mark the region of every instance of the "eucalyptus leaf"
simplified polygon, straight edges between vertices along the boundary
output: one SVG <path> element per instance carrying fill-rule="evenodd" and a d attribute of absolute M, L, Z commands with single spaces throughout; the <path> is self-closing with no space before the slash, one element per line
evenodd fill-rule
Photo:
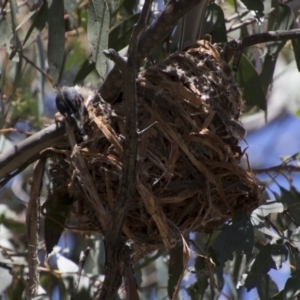
<path fill-rule="evenodd" d="M 0 46 L 6 46 L 6 50 L 8 54 L 10 50 L 10 43 L 12 36 L 13 38 L 13 33 L 11 28 L 6 18 L 2 17 L 1 19 L 0 17 Z"/>
<path fill-rule="evenodd" d="M 74 79 L 73 83 L 76 84 L 82 81 L 94 70 L 95 70 L 95 63 L 91 61 L 88 59 L 86 59 L 80 67 L 80 68 L 77 73 Z"/>
<path fill-rule="evenodd" d="M 273 213 L 282 213 L 284 209 L 283 205 L 282 203 L 274 202 L 268 202 L 260 206 L 252 212 L 251 217 L 251 221 L 254 226 L 256 226 L 262 223 L 264 223 L 264 218 L 270 214 Z"/>
<path fill-rule="evenodd" d="M 272 258 L 274 261 L 277 269 L 279 269 L 282 267 L 282 263 L 286 261 L 288 257 L 288 251 L 285 245 L 281 244 L 274 244 L 272 248 L 271 254 Z"/>
<path fill-rule="evenodd" d="M 284 288 L 280 293 L 276 295 L 271 298 L 273 300 L 281 300 L 296 299 L 296 297 L 300 295 L 300 270 L 297 270 L 293 272 L 292 271 L 291 276 L 287 281 Z"/>
<path fill-rule="evenodd" d="M 64 6 L 68 14 L 68 18 L 72 29 L 78 27 L 78 23 L 73 14 L 74 8 L 75 10 L 78 5 L 78 1 L 76 0 L 64 0 Z"/>
<path fill-rule="evenodd" d="M 221 7 L 218 5 L 214 3 L 210 3 L 207 7 L 204 26 L 204 33 L 206 34 L 210 34 L 212 37 L 212 43 L 220 43 L 227 42 L 227 34 L 226 30 L 224 13 Z"/>
<path fill-rule="evenodd" d="M 292 43 L 294 52 L 295 59 L 297 66 L 299 72 L 300 70 L 300 40 L 299 38 L 297 39 L 292 39 Z M 299 114 L 298 115 L 299 117 Z"/>
<path fill-rule="evenodd" d="M 58 84 L 60 74 L 64 59 L 65 30 L 64 23 L 64 2 L 60 0 L 52 0 L 52 2 L 49 10 L 48 25 L 48 35 L 49 33 L 48 42 L 48 54 L 49 72 L 54 84 Z"/>
<path fill-rule="evenodd" d="M 243 252 L 246 256 L 250 256 L 252 252 L 254 241 L 254 229 L 252 225 L 248 216 L 245 216 L 241 218 L 235 217 L 231 225 L 224 225 L 221 232 L 217 237 L 213 244 L 213 248 L 217 254 L 217 258 L 219 262 L 223 265 L 227 260 L 233 260 L 233 254 L 235 251 L 239 251 Z"/>
<path fill-rule="evenodd" d="M 102 51 L 108 48 L 108 40 L 109 24 L 110 20 L 109 15 L 109 10 L 107 4 L 104 0 L 90 0 L 88 7 L 88 23 L 87 30 L 89 43 L 92 50 L 92 54 L 93 60 L 95 64 L 96 69 L 103 81 L 105 76 L 106 70 L 106 64 L 105 66 L 106 58 Z"/>
<path fill-rule="evenodd" d="M 264 286 L 270 278 L 267 275 L 271 268 L 275 270 L 282 265 L 280 264 L 287 259 L 287 252 L 286 248 L 282 245 L 270 244 L 266 244 L 268 245 L 263 246 L 257 256 L 245 281 L 245 286 L 248 291 L 256 287 L 261 289 L 261 292 L 264 291 Z M 277 259 L 274 262 L 273 256 Z M 263 278 L 264 282 L 261 281 Z"/>
<path fill-rule="evenodd" d="M 257 12 L 258 17 L 262 17 L 264 15 L 263 10 L 264 12 L 264 5 L 262 0 L 241 0 L 247 8 L 247 9 L 252 10 Z"/>
<path fill-rule="evenodd" d="M 243 98 L 245 99 L 247 105 L 251 107 L 256 106 L 262 109 L 262 110 L 266 110 L 266 101 L 264 93 L 259 76 L 256 71 L 252 64 L 245 55 L 242 55 L 239 66 L 237 74 L 237 80 L 242 89 L 243 94 Z"/>
<path fill-rule="evenodd" d="M 267 42 L 267 51 L 263 65 L 262 71 L 260 75 L 260 78 L 262 85 L 264 93 L 266 94 L 273 78 L 273 74 L 275 69 L 275 66 L 277 59 L 279 53 L 284 46 L 287 41 L 281 41 L 277 42 Z M 286 5 L 281 3 L 277 3 L 279 4 L 275 7 L 275 11 L 270 14 L 268 21 L 268 30 L 271 31 L 282 30 L 286 30 L 291 29 L 294 23 L 294 16 L 292 10 Z"/>
<path fill-rule="evenodd" d="M 133 15 L 115 27 L 110 30 L 109 37 L 109 42 L 108 44 L 109 48 L 112 48 L 118 51 L 122 49 L 128 45 L 134 25 L 136 24 L 139 18 L 140 14 L 141 13 L 138 13 Z"/>
<path fill-rule="evenodd" d="M 258 294 L 261 300 L 262 299 L 270 299 L 274 294 L 278 293 L 278 288 L 276 284 L 269 275 L 270 274 L 264 274 L 260 276 L 256 286 Z"/>
<path fill-rule="evenodd" d="M 48 14 L 48 5 L 47 1 L 43 1 L 42 5 L 41 6 L 36 14 L 32 23 L 28 31 L 27 32 L 23 42 L 23 48 L 25 48 L 35 40 L 37 35 L 42 31 L 45 26 L 47 20 Z"/>
<path fill-rule="evenodd" d="M 287 190 L 281 187 L 280 189 L 281 193 L 280 201 L 284 206 L 284 208 L 289 215 L 293 220 L 297 226 L 300 226 L 300 195 L 298 191 L 295 188 L 291 187 L 290 191 Z"/>

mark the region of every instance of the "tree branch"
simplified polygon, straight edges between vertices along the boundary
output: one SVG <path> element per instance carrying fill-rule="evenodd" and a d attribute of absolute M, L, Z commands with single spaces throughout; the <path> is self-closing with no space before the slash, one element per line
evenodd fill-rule
<path fill-rule="evenodd" d="M 186 13 L 193 8 L 198 4 L 199 4 L 199 0 L 170 0 L 163 11 L 159 16 L 155 22 L 153 22 L 141 36 L 138 42 L 137 53 L 136 58 L 137 62 L 139 62 L 146 57 L 151 50 L 160 43 L 164 41 L 168 36 L 176 25 L 179 19 Z M 99 90 L 102 98 L 109 103 L 113 103 L 121 91 L 122 83 L 122 77 L 120 72 L 117 66 L 115 66 L 108 75 L 106 79 L 103 84 Z"/>
<path fill-rule="evenodd" d="M 6 182 L 28 166 L 29 165 L 41 157 L 41 152 L 49 147 L 57 145 L 65 140 L 64 135 L 65 131 L 65 127 L 63 123 L 57 123 L 49 126 L 27 138 L 15 146 L 4 153 L 0 155 L 0 187 L 2 187 Z"/>
<path fill-rule="evenodd" d="M 300 167 L 291 165 L 277 165 L 272 167 L 260 169 L 253 169 L 251 170 L 255 173 L 266 173 L 273 172 L 277 173 L 290 172 L 288 173 L 295 172 L 300 172 Z"/>
<path fill-rule="evenodd" d="M 300 29 L 293 29 L 291 30 L 285 30 L 271 31 L 263 33 L 255 34 L 242 38 L 238 41 L 234 40 L 228 43 L 229 46 L 233 48 L 241 49 L 258 44 L 263 43 L 275 41 L 282 41 L 292 39 L 300 38 Z"/>
<path fill-rule="evenodd" d="M 105 51 L 104 54 L 110 56 L 116 63 L 116 67 L 120 68 L 123 76 L 123 93 L 126 125 L 125 130 L 124 153 L 122 168 L 121 182 L 118 190 L 118 194 L 114 209 L 111 212 L 111 221 L 105 234 L 105 248 L 106 252 L 105 271 L 105 278 L 100 295 L 100 299 L 104 300 L 115 299 L 122 280 L 122 276 L 125 270 L 127 278 L 131 268 L 123 268 L 129 260 L 129 253 L 125 248 L 125 242 L 122 236 L 122 229 L 124 221 L 127 216 L 128 211 L 131 200 L 134 196 L 135 192 L 135 175 L 138 139 L 137 126 L 137 105 L 136 84 L 137 54 L 139 38 L 146 25 L 147 16 L 151 10 L 152 0 L 146 0 L 144 5 L 138 22 L 134 27 L 128 51 L 128 57 L 127 61 L 121 58 L 117 52 L 113 50 Z"/>

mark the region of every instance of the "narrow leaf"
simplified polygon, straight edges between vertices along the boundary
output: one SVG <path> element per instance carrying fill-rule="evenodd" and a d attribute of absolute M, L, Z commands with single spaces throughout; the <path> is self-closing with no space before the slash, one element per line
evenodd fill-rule
<path fill-rule="evenodd" d="M 282 203 L 274 202 L 270 202 L 260 206 L 252 212 L 251 216 L 251 220 L 252 224 L 257 226 L 258 225 L 261 223 L 264 223 L 264 218 L 270 214 L 273 213 L 282 213 L 284 209 Z"/>
<path fill-rule="evenodd" d="M 0 18 L 0 46 L 6 46 L 6 50 L 8 54 L 10 51 L 10 41 L 13 36 L 13 33 L 10 26 L 9 25 L 6 19 L 6 18 L 1 17 L 3 18 Z"/>
<path fill-rule="evenodd" d="M 244 54 L 242 55 L 239 66 L 237 74 L 237 79 L 242 89 L 243 93 L 243 97 L 246 101 L 246 104 L 251 107 L 256 106 L 264 110 L 266 109 L 266 102 L 265 97 L 259 77 L 254 67 Z"/>
<path fill-rule="evenodd" d="M 53 0 L 50 7 L 49 11 L 48 20 L 49 29 L 48 48 L 48 52 L 49 72 L 54 84 L 58 84 L 59 79 L 59 75 L 63 64 L 64 56 L 65 31 L 64 20 L 64 2 L 60 0 Z"/>
<path fill-rule="evenodd" d="M 283 204 L 286 211 L 296 224 L 298 226 L 300 226 L 300 195 L 298 191 L 294 188 L 293 187 L 288 191 L 281 187 L 280 189 L 281 193 L 280 201 Z"/>
<path fill-rule="evenodd" d="M 76 84 L 84 80 L 95 68 L 95 63 L 90 61 L 89 59 L 86 59 L 82 65 L 81 66 L 75 77 L 74 82 L 74 84 Z"/>
<path fill-rule="evenodd" d="M 268 50 L 264 60 L 263 67 L 260 77 L 264 93 L 266 94 L 269 86 L 272 80 L 276 62 L 279 53 L 284 46 L 287 41 L 281 41 L 277 42 L 271 42 L 267 43 L 267 48 Z M 279 3 L 276 7 L 274 12 L 270 16 L 268 20 L 268 30 L 270 31 L 283 30 L 287 30 L 292 28 L 294 21 L 294 16 L 292 10 L 286 5 Z"/>
<path fill-rule="evenodd" d="M 228 260 L 233 260 L 233 253 L 236 251 L 240 251 L 244 253 L 248 256 L 250 256 L 252 252 L 254 241 L 254 229 L 252 225 L 248 216 L 246 216 L 241 219 L 232 221 L 234 222 L 230 225 L 225 225 L 222 229 L 221 233 L 217 237 L 213 245 L 213 248 L 217 254 L 217 258 L 220 264 L 224 264 Z"/>
<path fill-rule="evenodd" d="M 35 41 L 36 36 L 42 31 L 45 26 L 48 14 L 48 6 L 47 1 L 44 1 L 38 12 L 37 12 L 33 21 L 27 33 L 23 42 L 23 48 L 27 47 L 34 39 Z"/>
<path fill-rule="evenodd" d="M 300 270 L 297 270 L 291 273 L 291 278 L 288 279 L 283 290 L 278 294 L 271 298 L 273 300 L 278 300 L 295 299 L 300 293 Z"/>
<path fill-rule="evenodd" d="M 252 10 L 257 12 L 259 17 L 263 16 L 264 15 L 263 10 L 264 12 L 264 5 L 262 1 L 263 0 L 241 0 L 247 8 L 247 9 Z"/>
<path fill-rule="evenodd" d="M 89 15 L 87 30 L 89 43 L 92 50 L 92 54 L 93 60 L 96 65 L 96 69 L 103 80 L 106 72 L 106 68 L 105 64 L 106 58 L 104 54 L 103 55 L 103 50 L 108 49 L 108 40 L 109 24 L 110 20 L 109 15 L 109 10 L 107 4 L 104 0 L 90 0 L 88 7 L 88 17 Z"/>
<path fill-rule="evenodd" d="M 204 33 L 209 34 L 212 36 L 212 43 L 220 43 L 227 42 L 227 35 L 225 23 L 224 13 L 221 7 L 218 5 L 214 3 L 210 3 L 207 7 L 207 8 L 204 26 Z"/>
<path fill-rule="evenodd" d="M 113 28 L 111 30 L 109 34 L 109 40 L 108 44 L 109 48 L 112 48 L 118 51 L 122 49 L 128 45 L 131 35 L 134 24 L 136 24 L 139 18 L 140 14 L 141 13 L 138 13 L 133 15 L 124 21 L 120 24 Z"/>
<path fill-rule="evenodd" d="M 287 251 L 284 245 L 276 245 L 267 244 L 261 249 L 256 258 L 247 277 L 245 282 L 245 286 L 248 291 L 256 287 L 261 287 L 262 283 L 260 279 L 264 277 L 267 281 L 266 275 L 269 271 L 272 268 L 276 270 L 278 265 L 279 260 L 274 261 L 273 256 L 275 257 L 280 255 L 280 258 L 285 261 L 287 257 Z"/>
<path fill-rule="evenodd" d="M 292 43 L 295 57 L 295 59 L 297 66 L 299 72 L 300 70 L 300 40 L 299 38 L 297 39 L 292 39 Z M 299 114 L 298 115 L 299 117 Z"/>

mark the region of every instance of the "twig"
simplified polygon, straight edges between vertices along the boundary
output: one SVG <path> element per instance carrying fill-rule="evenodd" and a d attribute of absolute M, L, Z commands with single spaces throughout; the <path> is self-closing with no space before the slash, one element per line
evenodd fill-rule
<path fill-rule="evenodd" d="M 46 160 L 42 159 L 37 162 L 33 175 L 34 181 L 31 187 L 29 204 L 28 205 L 26 217 L 27 234 L 28 242 L 28 264 L 29 270 L 27 286 L 26 293 L 28 299 L 35 298 L 39 283 L 38 278 L 39 273 L 38 270 L 38 263 L 39 263 L 37 255 L 38 248 L 39 226 L 39 200 L 42 183 L 43 176 Z"/>
<path fill-rule="evenodd" d="M 27 63 L 31 65 L 38 71 L 49 81 L 52 86 L 54 86 L 53 80 L 51 78 L 48 74 L 39 67 L 32 61 L 26 56 L 24 54 L 21 50 L 15 49 L 15 52 L 16 50 L 18 54 L 22 56 Z M 14 49 L 13 47 L 10 48 Z"/>
<path fill-rule="evenodd" d="M 183 15 L 194 7 L 199 4 L 199 0 L 170 0 L 167 4 L 165 8 L 155 22 L 150 25 L 141 36 L 138 42 L 137 52 L 136 59 L 138 62 L 145 58 L 155 46 L 159 45 L 163 41 L 167 38 L 173 29 L 176 25 L 178 21 Z M 121 91 L 122 83 L 122 77 L 120 73 L 119 69 L 116 65 L 108 75 L 105 81 L 99 90 L 102 98 L 109 103 L 113 103 Z"/>
<path fill-rule="evenodd" d="M 106 251 L 105 272 L 105 278 L 100 295 L 100 299 L 105 300 L 114 299 L 121 284 L 125 261 L 130 259 L 128 251 L 125 251 L 125 244 L 121 235 L 123 224 L 127 214 L 131 199 L 134 197 L 135 189 L 135 173 L 137 154 L 137 146 L 138 142 L 137 135 L 137 102 L 136 89 L 137 51 L 139 39 L 142 32 L 146 26 L 146 21 L 151 10 L 152 0 L 146 0 L 144 5 L 138 22 L 134 27 L 128 51 L 128 57 L 127 61 L 119 55 L 116 51 L 112 50 L 103 53 L 113 59 L 117 67 L 121 70 L 123 77 L 123 94 L 125 110 L 125 118 L 126 122 L 124 148 L 124 156 L 123 160 L 121 180 L 118 192 L 117 200 L 111 214 L 112 219 L 105 234 L 105 247 Z M 127 274 L 130 270 L 132 272 L 131 268 L 125 268 L 127 277 L 132 277 Z"/>
<path fill-rule="evenodd" d="M 300 172 L 300 167 L 296 166 L 286 165 L 277 165 L 279 166 L 274 166 L 269 168 L 257 169 L 252 169 L 253 172 L 258 173 L 263 173 L 274 172 L 278 173 L 287 172 Z"/>
<path fill-rule="evenodd" d="M 79 266 L 77 274 L 77 276 L 76 280 L 74 284 L 74 288 L 72 294 L 70 298 L 70 300 L 75 300 L 77 294 L 80 281 L 81 276 L 83 269 L 85 263 L 90 251 L 90 247 L 87 247 L 85 251 L 82 251 L 80 255 Z"/>
<path fill-rule="evenodd" d="M 258 21 L 255 19 L 249 19 L 251 20 L 247 20 L 241 23 L 239 23 L 230 27 L 227 31 L 227 33 L 228 33 L 241 28 L 250 24 L 256 23 Z"/>

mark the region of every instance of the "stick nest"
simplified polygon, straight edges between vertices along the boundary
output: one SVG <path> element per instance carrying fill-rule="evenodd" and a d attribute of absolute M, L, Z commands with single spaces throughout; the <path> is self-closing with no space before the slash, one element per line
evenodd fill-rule
<path fill-rule="evenodd" d="M 243 153 L 238 144 L 245 131 L 239 121 L 242 105 L 241 95 L 230 69 L 226 63 L 222 60 L 218 49 L 205 40 L 201 40 L 187 50 L 174 53 L 161 63 L 140 73 L 137 79 L 139 143 L 136 171 L 136 187 L 135 196 L 131 200 L 128 214 L 123 227 L 123 233 L 125 237 L 134 241 L 136 250 L 144 253 L 163 247 L 172 247 L 181 236 L 193 231 L 212 232 L 238 212 L 249 212 L 258 206 L 261 199 L 261 189 L 252 173 L 242 168 L 240 164 Z M 101 207 L 105 209 L 109 222 L 113 222 L 110 213 L 116 200 L 120 179 L 123 156 L 123 142 L 125 129 L 124 101 L 111 105 L 101 100 L 95 105 L 89 105 L 85 129 L 89 137 L 89 142 L 83 144 L 80 151 L 100 199 Z M 47 213 L 56 211 L 57 222 L 63 222 L 64 226 L 92 232 L 104 232 L 95 208 L 87 199 L 87 194 L 82 184 L 82 174 L 77 171 L 72 160 L 71 150 L 67 148 L 60 151 L 52 160 L 50 174 L 53 184 L 53 189 L 47 201 Z M 70 209 L 57 212 L 59 207 L 66 204 Z"/>

